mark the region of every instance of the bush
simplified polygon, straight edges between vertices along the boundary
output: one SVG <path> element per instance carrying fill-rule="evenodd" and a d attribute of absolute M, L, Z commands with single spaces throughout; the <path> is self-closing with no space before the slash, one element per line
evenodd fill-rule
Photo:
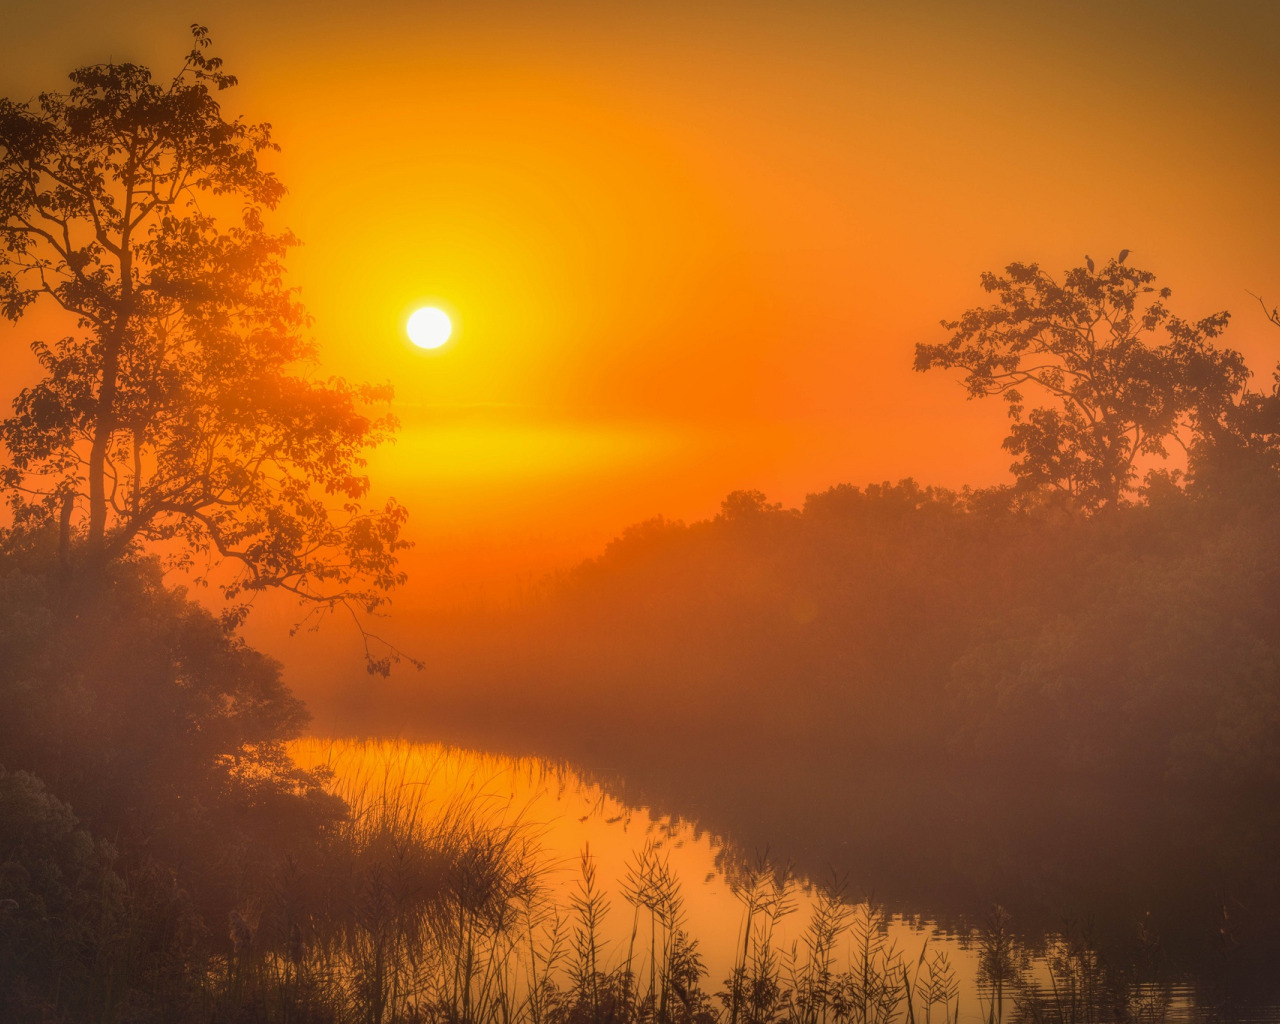
<path fill-rule="evenodd" d="M 110 865 L 115 852 L 84 829 L 69 806 L 49 793 L 41 780 L 26 772 L 9 772 L 0 767 L 0 926 L 0 1015 L 6 1020 L 43 1020 L 60 1009 L 60 999 L 76 1008 L 101 1002 L 108 994 L 108 982 L 115 970 L 113 943 L 123 922 L 124 886 Z"/>

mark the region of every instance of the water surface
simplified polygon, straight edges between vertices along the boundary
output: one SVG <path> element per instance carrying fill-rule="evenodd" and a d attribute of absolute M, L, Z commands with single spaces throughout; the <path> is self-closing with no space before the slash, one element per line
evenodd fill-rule
<path fill-rule="evenodd" d="M 603 905 L 601 968 L 609 971 L 625 963 L 636 964 L 639 984 L 645 985 L 645 952 L 656 927 L 654 913 L 637 894 L 640 876 L 661 871 L 677 888 L 678 927 L 695 941 L 707 974 L 702 983 L 709 993 L 728 992 L 731 973 L 764 954 L 778 956 L 778 976 L 798 984 L 814 940 L 814 920 L 833 904 L 823 896 L 840 889 L 842 926 L 830 952 L 832 972 L 850 971 L 867 953 L 867 930 L 875 931 L 876 955 L 911 995 L 911 1019 L 982 1021 L 1053 1014 L 1055 1019 L 1104 1019 L 1085 1005 L 1091 998 L 1116 1019 L 1177 1020 L 1280 1020 L 1274 1007 L 1254 1001 L 1227 1006 L 1164 960 L 1158 935 L 1142 934 L 1143 922 L 1137 922 L 1130 963 L 1118 964 L 1116 952 L 1092 946 L 1086 929 L 1020 929 L 1015 915 L 994 905 L 968 919 L 900 905 L 889 906 L 838 877 L 814 879 L 784 863 L 743 849 L 688 820 L 624 802 L 616 793 L 625 786 L 586 778 L 568 766 L 530 757 L 510 757 L 432 744 L 311 738 L 293 744 L 293 755 L 304 767 L 329 766 L 333 788 L 357 809 L 376 801 L 411 794 L 412 805 L 428 819 L 456 814 L 461 807 L 492 827 L 517 830 L 536 869 L 541 897 L 569 935 L 583 890 L 584 864 L 593 865 Z M 907 999 L 899 999 L 896 1012 L 907 1020 Z"/>

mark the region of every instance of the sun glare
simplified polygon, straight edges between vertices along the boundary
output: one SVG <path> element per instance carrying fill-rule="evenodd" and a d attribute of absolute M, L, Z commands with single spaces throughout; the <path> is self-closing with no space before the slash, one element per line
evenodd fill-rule
<path fill-rule="evenodd" d="M 409 317 L 406 328 L 409 339 L 417 346 L 424 349 L 433 349 L 441 347 L 449 338 L 452 332 L 452 325 L 449 318 L 442 310 L 432 307 L 424 307 L 416 311 Z"/>

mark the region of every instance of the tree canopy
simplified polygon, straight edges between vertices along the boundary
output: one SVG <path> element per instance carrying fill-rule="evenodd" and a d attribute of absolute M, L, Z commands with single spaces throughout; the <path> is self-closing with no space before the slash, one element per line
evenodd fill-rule
<path fill-rule="evenodd" d="M 964 370 L 964 384 L 971 397 L 1003 396 L 1013 425 L 1003 446 L 1017 457 L 1011 468 L 1021 488 L 1061 490 L 1085 510 L 1117 505 L 1133 487 L 1144 458 L 1165 459 L 1172 441 L 1188 449 L 1198 431 L 1221 420 L 1245 387 L 1249 373 L 1240 354 L 1212 343 L 1226 328 L 1230 314 L 1222 311 L 1191 322 L 1175 315 L 1166 305 L 1171 290 L 1155 286 L 1155 274 L 1127 264 L 1127 250 L 1099 269 L 1090 258 L 1058 279 L 1034 263 L 1011 263 L 1002 275 L 983 273 L 981 286 L 997 299 L 993 305 L 968 309 L 958 320 L 942 322 L 952 336 L 945 343 L 916 345 L 915 368 L 923 371 L 934 367 Z M 1027 407 L 1033 395 L 1049 399 L 1049 404 Z"/>
<path fill-rule="evenodd" d="M 59 340 L 32 342 L 42 377 L 19 394 L 0 432 L 8 457 L 2 473 L 19 521 L 61 521 L 64 557 L 79 551 L 90 572 L 144 542 L 158 542 L 186 562 L 233 563 L 227 597 L 274 587 L 331 607 L 342 602 L 372 611 L 403 578 L 397 564 L 405 513 L 394 501 L 368 509 L 364 454 L 394 430 L 394 418 L 368 411 L 391 398 L 390 389 L 319 377 L 307 313 L 285 279 L 285 259 L 296 238 L 266 225 L 286 189 L 260 159 L 276 147 L 268 126 L 225 116 L 215 95 L 236 83 L 209 52 L 207 32 L 193 25 L 194 45 L 177 75 L 164 82 L 140 65 L 111 63 L 77 69 L 67 93 L 45 93 L 27 104 L 0 99 L 0 311 L 16 323 L 36 302 L 52 303 L 66 313 L 73 329 Z"/>

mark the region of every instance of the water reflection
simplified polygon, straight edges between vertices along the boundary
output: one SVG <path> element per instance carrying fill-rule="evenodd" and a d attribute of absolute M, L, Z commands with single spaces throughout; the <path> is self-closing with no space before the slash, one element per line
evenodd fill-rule
<path fill-rule="evenodd" d="M 999 906 L 971 924 L 944 928 L 928 916 L 892 913 L 839 882 L 816 884 L 745 854 L 688 821 L 632 806 L 566 767 L 534 758 L 511 758 L 427 744 L 309 739 L 294 744 L 292 754 L 304 766 L 328 765 L 334 789 L 352 805 L 355 817 L 384 813 L 388 805 L 428 827 L 454 828 L 466 818 L 496 831 L 533 871 L 518 925 L 503 919 L 480 946 L 468 945 L 461 958 L 480 973 L 474 1000 L 467 986 L 468 1015 L 479 1018 L 478 1003 L 500 997 L 536 1021 L 549 1016 L 570 1020 L 683 1019 L 709 1021 L 897 1022 L 1016 1021 L 1192 1020 L 1214 1016 L 1207 1004 L 1168 970 L 1155 935 L 1140 932 L 1134 954 L 1121 962 L 1101 954 L 1086 926 L 1031 942 Z M 1260 1019 L 1277 1020 L 1272 1011 L 1260 1011 Z"/>

